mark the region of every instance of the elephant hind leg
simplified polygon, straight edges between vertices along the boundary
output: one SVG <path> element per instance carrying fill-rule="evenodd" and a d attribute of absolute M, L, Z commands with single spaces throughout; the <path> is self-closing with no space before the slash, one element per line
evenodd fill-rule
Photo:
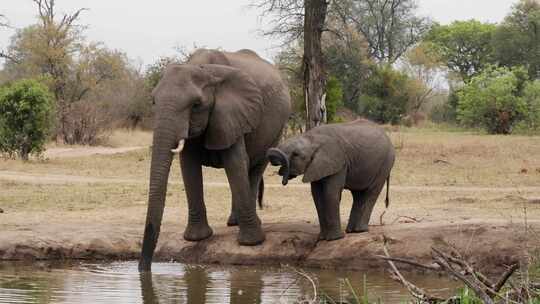
<path fill-rule="evenodd" d="M 360 191 L 351 191 L 353 196 L 353 204 L 350 215 L 349 220 L 346 231 L 348 233 L 357 233 L 366 232 L 369 230 L 368 226 L 373 209 L 378 197 L 384 186 L 384 179 L 383 182 L 378 182 L 374 185 L 366 190 Z"/>
<path fill-rule="evenodd" d="M 251 195 L 251 200 L 256 203 L 259 193 L 259 186 L 262 180 L 263 174 L 269 162 L 265 161 L 253 167 L 249 171 L 249 179 Z M 227 226 L 237 226 L 238 224 L 237 213 L 233 202 L 231 205 L 231 212 L 227 222 Z M 261 199 L 262 201 L 262 196 Z M 259 221 L 260 223 L 260 218 Z"/>

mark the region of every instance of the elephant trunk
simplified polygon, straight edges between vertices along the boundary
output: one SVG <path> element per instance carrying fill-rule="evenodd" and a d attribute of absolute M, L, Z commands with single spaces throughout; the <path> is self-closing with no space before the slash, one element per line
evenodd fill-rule
<path fill-rule="evenodd" d="M 283 185 L 287 185 L 289 178 L 290 172 L 289 160 L 286 154 L 279 149 L 277 148 L 272 148 L 267 151 L 267 156 L 271 164 L 275 166 L 281 166 L 279 173 L 283 177 L 282 182 Z"/>
<path fill-rule="evenodd" d="M 169 174 L 173 156 L 173 152 L 170 150 L 176 149 L 179 141 L 175 131 L 170 128 L 156 128 L 153 139 L 151 167 L 149 186 L 148 208 L 143 240 L 141 257 L 139 263 L 139 271 L 150 271 L 152 259 L 159 236 L 165 203 Z"/>

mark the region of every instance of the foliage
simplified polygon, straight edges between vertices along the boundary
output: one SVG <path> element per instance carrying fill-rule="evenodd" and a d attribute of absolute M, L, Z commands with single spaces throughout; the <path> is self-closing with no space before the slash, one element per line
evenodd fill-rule
<path fill-rule="evenodd" d="M 524 121 L 519 125 L 520 129 L 524 129 L 528 131 L 540 131 L 540 80 L 536 80 L 531 82 L 527 82 L 524 88 L 523 93 L 523 98 L 527 108 Z"/>
<path fill-rule="evenodd" d="M 53 99 L 47 87 L 35 80 L 21 80 L 0 89 L 0 152 L 5 153 L 12 157 L 18 154 L 23 160 L 28 160 L 29 154 L 33 153 L 38 154 L 42 152 L 51 126 L 51 119 L 53 108 Z"/>
<path fill-rule="evenodd" d="M 424 34 L 431 28 L 432 22 L 429 18 L 418 16 L 417 13 L 418 6 L 415 0 L 391 0 L 387 1 L 371 0 L 341 0 L 334 3 L 335 10 L 344 23 L 353 25 L 365 38 L 369 44 L 369 55 L 377 61 L 391 64 L 395 62 L 412 46 L 419 42 Z"/>
<path fill-rule="evenodd" d="M 495 24 L 483 23 L 473 20 L 467 21 L 456 21 L 449 25 L 436 25 L 432 29 L 426 36 L 425 40 L 432 49 L 437 52 L 450 70 L 458 74 L 463 81 L 467 82 L 474 76 L 481 72 L 488 64 L 493 63 L 491 42 L 492 36 L 496 28 Z"/>
<path fill-rule="evenodd" d="M 323 50 L 325 58 L 325 63 L 329 74 L 335 76 L 339 81 L 343 90 L 343 97 L 344 105 L 351 109 L 355 110 L 358 98 L 361 93 L 361 87 L 365 77 L 367 75 L 370 62 L 368 58 L 368 47 L 367 43 L 360 33 L 359 33 L 351 26 L 343 28 L 340 32 L 340 36 L 328 32 L 323 35 Z"/>
<path fill-rule="evenodd" d="M 435 104 L 432 108 L 429 116 L 432 121 L 438 123 L 457 123 L 457 108 L 459 97 L 458 98 L 459 89 L 453 89 L 449 94 L 446 100 L 437 104 Z"/>
<path fill-rule="evenodd" d="M 151 89 L 155 88 L 161 78 L 166 67 L 170 64 L 177 63 L 181 62 L 179 58 L 175 57 L 161 57 L 153 63 L 147 66 L 144 77 L 146 81 L 147 86 Z"/>
<path fill-rule="evenodd" d="M 494 57 L 499 64 L 509 67 L 520 65 L 525 65 L 528 69 L 528 74 L 531 79 L 540 78 L 540 2 L 533 0 L 520 0 L 513 8 L 511 13 L 507 16 L 502 24 L 498 26 L 494 34 L 493 41 Z"/>
<path fill-rule="evenodd" d="M 522 67 L 511 70 L 507 68 L 492 68 L 487 69 L 482 73 L 472 78 L 468 84 L 458 93 L 458 103 L 457 112 L 459 121 L 466 126 L 481 127 L 485 128 L 489 133 L 502 134 L 510 134 L 514 126 L 520 121 L 527 117 L 527 102 L 522 98 L 520 89 L 524 86 L 524 80 L 518 76 L 525 73 Z"/>
<path fill-rule="evenodd" d="M 84 37 L 84 27 L 77 24 L 80 13 L 85 10 L 79 10 L 72 14 L 57 16 L 53 0 L 35 1 L 39 15 L 37 23 L 17 31 L 11 39 L 8 51 L 13 60 L 8 60 L 4 67 L 4 72 L 11 81 L 24 78 L 45 77 L 56 104 L 57 115 L 55 132 L 57 138 L 69 144 L 88 144 L 93 142 L 95 137 L 94 131 L 99 132 L 110 127 L 111 114 L 103 110 L 114 107 L 110 105 L 96 104 L 95 101 L 98 96 L 103 100 L 112 101 L 114 96 L 102 96 L 112 84 L 125 77 L 130 68 L 129 61 L 124 53 L 108 49 L 100 43 L 91 43 L 86 41 Z"/>
<path fill-rule="evenodd" d="M 274 60 L 276 65 L 280 72 L 281 76 L 288 85 L 292 106 L 292 112 L 288 123 L 290 131 L 294 134 L 302 132 L 305 125 L 305 104 L 303 95 L 302 60 L 302 51 L 300 46 L 289 45 L 289 47 L 285 48 L 278 54 Z"/>
<path fill-rule="evenodd" d="M 335 76 L 330 76 L 328 79 L 326 89 L 326 108 L 327 122 L 338 122 L 338 118 L 336 115 L 337 109 L 343 105 L 343 91 L 340 83 Z"/>
<path fill-rule="evenodd" d="M 440 85 L 446 72 L 442 65 L 441 59 L 437 53 L 431 48 L 424 43 L 420 43 L 406 53 L 402 65 L 402 70 L 409 75 L 411 79 L 408 90 L 411 97 L 410 106 L 408 110 L 409 114 L 417 113 L 425 107 L 427 103 L 432 102 L 441 91 Z"/>
<path fill-rule="evenodd" d="M 379 123 L 385 123 L 398 124 L 403 116 L 405 115 L 409 106 L 410 97 L 407 88 L 410 82 L 409 78 L 405 73 L 395 70 L 389 65 L 380 66 L 374 65 L 370 69 L 370 74 L 365 83 L 363 93 L 360 98 L 358 112 L 370 119 Z"/>

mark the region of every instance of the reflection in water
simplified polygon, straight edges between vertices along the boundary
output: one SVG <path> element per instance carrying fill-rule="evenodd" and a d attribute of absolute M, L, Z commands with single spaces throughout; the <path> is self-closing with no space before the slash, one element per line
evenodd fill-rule
<path fill-rule="evenodd" d="M 261 293 L 263 286 L 262 273 L 258 271 L 252 271 L 245 273 L 239 272 L 235 272 L 231 273 L 230 280 L 231 284 L 230 293 L 230 303 L 242 303 L 257 304 L 261 303 Z"/>
<path fill-rule="evenodd" d="M 292 270 L 279 268 L 195 266 L 172 263 L 154 263 L 152 273 L 138 274 L 136 262 L 122 263 L 94 264 L 81 263 L 64 265 L 48 265 L 41 263 L 30 265 L 23 265 L 0 263 L 0 303 L 142 303 L 146 304 L 191 303 L 238 303 L 242 304 L 265 303 L 295 303 L 302 299 L 311 298 L 313 293 L 311 284 Z M 338 301 L 346 300 L 350 295 L 344 283 L 344 278 L 349 278 L 357 293 L 362 293 L 364 282 L 364 275 L 360 273 L 313 270 L 308 271 L 317 282 L 319 292 L 323 292 Z M 406 291 L 397 283 L 389 279 L 386 274 L 368 273 L 366 283 L 371 301 L 379 299 L 386 303 L 401 303 L 408 298 Z M 455 287 L 455 283 L 433 276 L 407 276 L 412 280 L 432 292 L 444 296 L 451 294 L 452 289 L 435 290 L 429 286 L 450 286 Z"/>

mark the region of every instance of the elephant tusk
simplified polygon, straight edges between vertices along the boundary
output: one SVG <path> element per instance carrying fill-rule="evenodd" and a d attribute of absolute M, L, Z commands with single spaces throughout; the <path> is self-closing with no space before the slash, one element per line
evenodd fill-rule
<path fill-rule="evenodd" d="M 171 152 L 174 154 L 179 154 L 183 149 L 185 140 L 183 139 L 179 141 L 177 148 L 173 149 L 171 149 Z"/>

